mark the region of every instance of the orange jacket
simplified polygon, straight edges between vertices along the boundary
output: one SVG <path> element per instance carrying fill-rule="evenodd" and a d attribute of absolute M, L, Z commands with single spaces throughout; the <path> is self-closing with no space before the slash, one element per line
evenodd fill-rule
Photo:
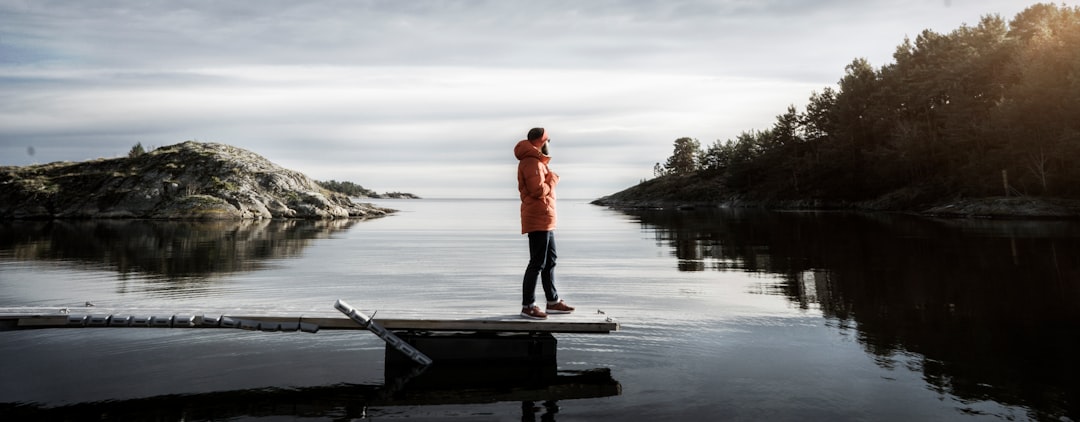
<path fill-rule="evenodd" d="M 557 220 L 555 188 L 559 179 L 558 175 L 549 169 L 548 164 L 550 157 L 542 155 L 538 149 L 528 140 L 522 140 L 515 146 L 514 151 L 516 157 L 519 161 L 517 175 L 519 192 L 521 200 L 521 222 L 523 234 L 536 231 L 550 231 L 555 229 Z"/>

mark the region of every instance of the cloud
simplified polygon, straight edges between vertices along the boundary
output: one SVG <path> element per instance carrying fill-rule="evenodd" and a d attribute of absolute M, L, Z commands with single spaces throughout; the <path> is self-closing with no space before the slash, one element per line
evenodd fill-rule
<path fill-rule="evenodd" d="M 425 196 L 505 196 L 505 167 L 515 165 L 509 148 L 532 126 L 546 126 L 553 132 L 556 170 L 566 174 L 563 185 L 582 196 L 608 194 L 651 176 L 652 165 L 670 155 L 672 140 L 690 135 L 704 144 L 735 137 L 740 131 L 767 128 L 788 105 L 804 105 L 811 92 L 835 83 L 851 59 L 867 56 L 874 65 L 883 65 L 903 38 L 930 28 L 946 32 L 991 12 L 1010 17 L 1023 8 L 1011 1 L 874 1 L 864 2 L 772 0 L 691 1 L 261 1 L 257 2 L 139 1 L 62 2 L 48 1 L 0 2 L 0 119 L 0 166 L 123 155 L 136 142 L 156 147 L 192 139 L 233 144 L 320 179 L 350 180 L 377 190 L 407 190 Z"/>

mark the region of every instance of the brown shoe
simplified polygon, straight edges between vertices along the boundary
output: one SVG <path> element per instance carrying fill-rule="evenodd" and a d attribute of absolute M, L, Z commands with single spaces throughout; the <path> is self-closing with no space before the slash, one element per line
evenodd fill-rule
<path fill-rule="evenodd" d="M 534 306 L 526 308 L 522 308 L 520 315 L 525 318 L 531 319 L 542 320 L 547 319 L 547 314 L 541 310 L 538 306 Z"/>
<path fill-rule="evenodd" d="M 558 303 L 552 304 L 549 303 L 546 307 L 546 312 L 549 314 L 568 314 L 574 312 L 575 308 L 568 305 L 563 301 L 561 299 Z"/>

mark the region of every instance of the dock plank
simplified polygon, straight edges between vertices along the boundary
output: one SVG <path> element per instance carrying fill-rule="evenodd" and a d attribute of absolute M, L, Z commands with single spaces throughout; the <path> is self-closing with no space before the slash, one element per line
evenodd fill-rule
<path fill-rule="evenodd" d="M 259 310 L 232 310 L 209 312 L 185 310 L 178 312 L 155 309 L 133 309 L 77 308 L 67 309 L 65 313 L 58 308 L 0 308 L 0 329 L 31 329 L 77 327 L 117 327 L 104 324 L 81 324 L 77 322 L 81 316 L 101 318 L 108 316 L 123 315 L 166 318 L 179 315 L 194 316 L 191 324 L 173 328 L 218 328 L 203 323 L 204 318 L 211 320 L 227 318 L 237 321 L 288 324 L 292 326 L 299 324 L 314 324 L 318 329 L 335 330 L 362 330 L 365 329 L 348 318 L 332 312 L 310 312 Z M 500 314 L 479 312 L 457 313 L 450 315 L 428 315 L 405 311 L 381 311 L 376 316 L 376 321 L 388 330 L 397 331 L 519 332 L 605 334 L 621 329 L 618 322 L 601 314 L 583 313 L 551 316 L 546 320 L 528 320 L 513 314 Z"/>

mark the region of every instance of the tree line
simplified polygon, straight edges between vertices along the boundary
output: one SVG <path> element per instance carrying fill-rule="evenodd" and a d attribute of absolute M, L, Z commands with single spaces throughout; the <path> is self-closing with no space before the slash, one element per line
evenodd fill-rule
<path fill-rule="evenodd" d="M 344 181 L 329 180 L 327 181 L 316 181 L 317 184 L 325 189 L 335 192 L 341 193 L 353 197 L 378 197 L 378 194 L 374 191 L 352 182 Z"/>
<path fill-rule="evenodd" d="M 677 138 L 671 158 L 653 168 L 656 176 L 693 177 L 715 183 L 722 194 L 769 199 L 808 199 L 862 201 L 883 198 L 911 201 L 949 197 L 977 197 L 1019 195 L 1079 198 L 1080 190 L 1080 8 L 1035 3 L 1007 22 L 997 15 L 984 16 L 976 26 L 965 25 L 947 34 L 925 30 L 913 40 L 906 37 L 893 54 L 895 62 L 875 69 L 864 58 L 855 59 L 846 67 L 838 85 L 813 92 L 802 111 L 791 105 L 768 129 L 744 131 L 732 140 L 717 141 L 703 149 L 695 138 Z"/>

